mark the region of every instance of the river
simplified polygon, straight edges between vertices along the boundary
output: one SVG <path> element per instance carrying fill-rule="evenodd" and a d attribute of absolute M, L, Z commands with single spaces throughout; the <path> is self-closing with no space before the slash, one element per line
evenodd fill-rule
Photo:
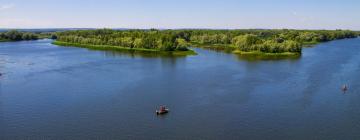
<path fill-rule="evenodd" d="M 201 49 L 194 49 L 199 55 L 184 57 L 165 57 L 91 50 L 82 48 L 60 47 L 51 44 L 51 40 L 28 41 L 0 43 L 0 113 L 0 139 L 5 140 L 25 139 L 30 140 L 46 139 L 63 140 L 131 139 L 158 140 L 208 139 L 277 140 L 303 140 L 360 139 L 360 37 L 323 43 L 311 48 L 304 48 L 302 58 L 294 59 L 268 60 L 249 60 L 230 54 Z M 166 105 L 172 110 L 166 116 L 156 116 L 155 111 L 159 105 Z M 343 84 L 349 84 L 349 91 L 344 93 L 340 90 Z"/>

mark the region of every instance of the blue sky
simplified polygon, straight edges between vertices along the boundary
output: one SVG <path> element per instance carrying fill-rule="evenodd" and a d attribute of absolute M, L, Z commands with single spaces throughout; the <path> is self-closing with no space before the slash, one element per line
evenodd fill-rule
<path fill-rule="evenodd" d="M 306 29 L 345 29 L 360 30 L 360 0 L 0 0 L 0 28 L 68 28 L 66 27 L 83 28 L 219 28 L 237 29 L 250 28 L 279 28 Z"/>

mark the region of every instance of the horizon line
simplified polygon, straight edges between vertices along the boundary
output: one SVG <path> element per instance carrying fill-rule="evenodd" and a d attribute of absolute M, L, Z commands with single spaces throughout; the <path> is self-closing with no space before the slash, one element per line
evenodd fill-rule
<path fill-rule="evenodd" d="M 111 28 L 105 27 L 101 28 L 97 27 L 41 27 L 39 28 L 0 28 L 0 30 L 35 30 L 54 29 L 72 29 L 76 30 L 79 29 L 83 30 L 90 29 L 112 29 L 117 30 L 115 29 L 130 30 L 149 30 L 153 29 L 162 30 L 345 30 L 356 31 L 360 31 L 360 30 L 356 29 L 340 29 L 342 28 L 336 29 L 314 29 L 306 28 L 308 29 L 302 28 Z"/>

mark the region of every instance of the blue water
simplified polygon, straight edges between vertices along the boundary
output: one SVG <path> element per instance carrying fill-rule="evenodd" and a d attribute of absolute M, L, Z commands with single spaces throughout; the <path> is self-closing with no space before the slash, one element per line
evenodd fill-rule
<path fill-rule="evenodd" d="M 196 48 L 197 56 L 179 57 L 144 56 L 136 54 L 97 51 L 79 48 L 51 46 L 51 40 L 0 43 L 0 75 L 0 140 L 10 140 L 25 139 L 29 140 L 48 139 L 70 140 L 125 139 L 163 140 L 174 139 L 228 139 L 261 140 L 269 139 L 280 140 L 306 140 L 355 139 L 360 138 L 360 38 L 334 41 L 320 44 L 315 47 L 304 49 L 301 58 L 293 59 L 249 61 L 235 55 Z M 172 110 L 167 116 L 155 116 L 155 109 L 162 104 L 166 105 Z M 349 91 L 344 94 L 340 89 L 343 83 L 349 84 Z"/>

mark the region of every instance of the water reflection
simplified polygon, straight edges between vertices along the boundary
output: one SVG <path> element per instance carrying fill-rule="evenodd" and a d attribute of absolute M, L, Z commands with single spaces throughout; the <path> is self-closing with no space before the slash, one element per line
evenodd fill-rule
<path fill-rule="evenodd" d="M 156 58 L 165 57 L 172 58 L 187 57 L 183 55 L 176 55 L 170 52 L 154 52 L 136 51 L 130 50 L 118 51 L 106 50 L 104 51 L 103 51 L 105 56 L 110 57 L 129 57 L 134 58 L 138 57 L 145 58 Z M 95 50 L 93 49 L 88 49 L 91 50 Z M 97 50 L 100 51 L 102 50 Z"/>
<path fill-rule="evenodd" d="M 184 57 L 178 57 L 174 56 L 176 57 L 163 57 L 161 60 L 162 67 L 166 67 L 164 68 L 168 67 L 171 68 L 172 71 L 176 70 L 178 70 L 174 68 L 180 67 L 184 67 L 184 66 L 186 63 L 186 58 Z"/>
<path fill-rule="evenodd" d="M 169 66 L 172 68 L 176 68 L 176 66 L 181 66 L 186 63 L 186 57 L 188 57 L 189 56 L 180 55 L 176 55 L 172 53 L 162 52 L 148 52 L 130 51 L 114 51 L 109 50 L 105 51 L 100 51 L 103 52 L 104 56 L 108 57 L 119 58 L 121 58 L 127 57 L 134 58 L 155 58 L 153 59 L 160 58 L 158 59 L 164 67 L 168 67 Z M 182 63 L 179 65 L 177 64 Z"/>

